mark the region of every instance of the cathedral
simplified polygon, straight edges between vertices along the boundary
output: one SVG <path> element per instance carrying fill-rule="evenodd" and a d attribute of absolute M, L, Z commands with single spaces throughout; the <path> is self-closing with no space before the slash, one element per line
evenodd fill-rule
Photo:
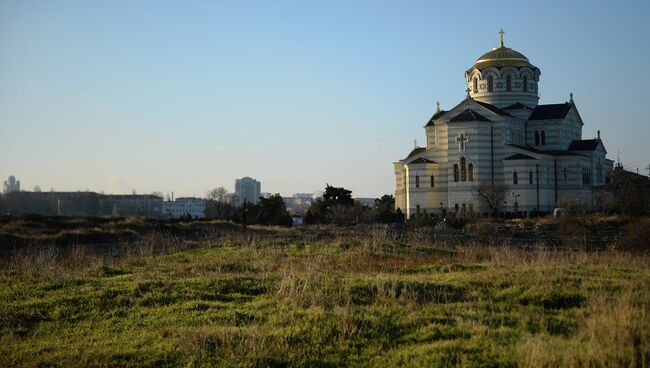
<path fill-rule="evenodd" d="M 395 205 L 408 217 L 421 213 L 444 215 L 448 212 L 485 214 L 490 212 L 489 203 L 478 193 L 491 190 L 500 192 L 497 211 L 527 215 L 533 212 L 551 212 L 556 207 L 571 203 L 593 209 L 599 207 L 597 190 L 609 182 L 613 168 L 613 161 L 606 158 L 606 150 L 599 133 L 593 138 L 583 140 L 582 131 L 584 123 L 571 96 L 569 102 L 539 105 L 538 81 L 542 72 L 522 54 L 505 46 L 501 30 L 499 46 L 484 54 L 465 73 L 467 97 L 448 111 L 442 110 L 438 103 L 434 115 L 425 123 L 426 145 L 420 148 L 416 142 L 413 149 L 405 158 L 394 163 L 396 182 Z M 492 202 L 492 211 L 497 206 Z"/>

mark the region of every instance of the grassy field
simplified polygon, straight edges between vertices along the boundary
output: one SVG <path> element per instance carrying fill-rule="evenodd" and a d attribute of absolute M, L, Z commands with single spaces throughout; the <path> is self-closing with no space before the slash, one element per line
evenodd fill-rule
<path fill-rule="evenodd" d="M 89 257 L 76 247 L 64 255 L 50 248 L 13 257 L 0 272 L 0 366 L 368 366 L 435 366 L 497 367 L 613 366 L 650 367 L 650 259 L 647 254 L 610 251 L 596 252 L 472 245 L 456 246 L 438 244 L 419 234 L 397 235 L 378 225 L 362 233 L 344 233 L 324 240 L 313 234 L 286 237 L 298 230 L 268 229 L 272 237 L 241 234 L 207 240 L 184 247 L 165 247 L 163 238 L 151 240 L 150 247 L 164 251 L 141 252 L 112 260 Z"/>

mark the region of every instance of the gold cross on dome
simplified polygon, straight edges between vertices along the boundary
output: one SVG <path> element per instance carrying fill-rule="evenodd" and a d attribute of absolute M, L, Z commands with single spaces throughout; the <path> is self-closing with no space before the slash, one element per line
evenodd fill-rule
<path fill-rule="evenodd" d="M 500 47 L 504 47 L 503 34 L 504 36 L 505 31 L 502 29 L 501 28 L 499 32 L 498 32 L 500 35 Z"/>

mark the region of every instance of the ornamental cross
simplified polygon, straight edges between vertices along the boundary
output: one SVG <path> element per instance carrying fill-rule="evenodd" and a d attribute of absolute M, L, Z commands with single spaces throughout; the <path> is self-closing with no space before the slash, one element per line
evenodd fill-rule
<path fill-rule="evenodd" d="M 504 47 L 503 36 L 505 32 L 503 29 L 499 29 L 501 30 L 498 32 L 500 35 L 500 47 Z"/>
<path fill-rule="evenodd" d="M 459 151 L 465 151 L 465 145 L 467 141 L 468 143 L 468 138 L 463 135 L 465 134 L 460 134 L 456 139 L 459 144 Z"/>

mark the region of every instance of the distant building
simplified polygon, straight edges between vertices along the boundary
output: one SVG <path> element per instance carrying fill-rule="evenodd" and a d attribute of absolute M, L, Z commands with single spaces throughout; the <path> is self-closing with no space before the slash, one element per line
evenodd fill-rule
<path fill-rule="evenodd" d="M 261 197 L 267 199 L 269 199 L 272 195 L 272 193 L 267 192 L 263 192 L 262 194 L 261 192 Z"/>
<path fill-rule="evenodd" d="M 3 189 L 3 193 L 18 192 L 20 191 L 20 181 L 18 180 L 13 176 L 9 176 L 7 181 L 4 181 Z"/>
<path fill-rule="evenodd" d="M 240 179 L 236 179 L 235 184 L 235 197 L 237 201 L 236 204 L 240 206 L 245 203 L 250 203 L 255 204 L 258 202 L 261 195 L 261 182 L 249 177 L 245 177 Z"/>
<path fill-rule="evenodd" d="M 162 214 L 162 206 L 163 198 L 153 195 L 141 195 L 134 194 L 130 195 L 100 195 L 99 198 L 100 215 L 106 215 L 126 217 L 132 216 L 155 217 L 160 217 Z"/>
<path fill-rule="evenodd" d="M 205 202 L 202 198 L 185 197 L 183 198 L 178 198 L 174 201 L 168 201 L 162 202 L 162 212 L 164 217 L 171 218 L 180 218 L 189 216 L 193 218 L 205 218 Z"/>
<path fill-rule="evenodd" d="M 309 193 L 296 193 L 289 197 L 283 197 L 283 201 L 284 201 L 288 211 L 295 214 L 302 214 L 306 212 L 306 211 L 313 201 L 313 194 Z"/>
<path fill-rule="evenodd" d="M 359 202 L 362 206 L 372 208 L 376 207 L 375 206 L 375 198 L 355 198 L 355 200 Z"/>

